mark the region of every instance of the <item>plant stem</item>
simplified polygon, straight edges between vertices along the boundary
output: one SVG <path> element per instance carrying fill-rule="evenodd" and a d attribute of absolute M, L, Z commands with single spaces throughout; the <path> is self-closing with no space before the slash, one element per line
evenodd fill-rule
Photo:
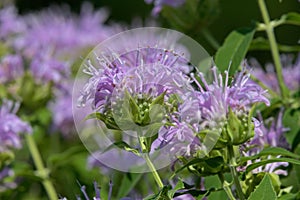
<path fill-rule="evenodd" d="M 202 33 L 205 38 L 216 51 L 220 46 L 220 44 L 218 42 L 212 35 L 208 29 L 204 28 L 203 30 L 202 28 Z"/>
<path fill-rule="evenodd" d="M 142 152 L 142 155 L 147 164 L 147 165 L 149 168 L 156 182 L 160 189 L 164 186 L 158 173 L 157 172 L 157 171 L 150 158 L 149 155 L 147 148 L 144 143 L 144 137 L 138 137 Z"/>
<path fill-rule="evenodd" d="M 58 199 L 58 195 L 57 195 L 54 187 L 52 183 L 49 179 L 48 172 L 47 174 L 47 169 L 44 167 L 41 156 L 32 135 L 31 134 L 27 134 L 26 136 L 26 140 L 29 150 L 34 162 L 36 168 L 38 173 L 40 174 L 43 179 L 42 183 L 47 193 L 50 200 L 56 200 Z"/>
<path fill-rule="evenodd" d="M 245 199 L 240 182 L 239 180 L 237 171 L 235 167 L 236 165 L 236 161 L 233 147 L 234 146 L 230 145 L 226 148 L 228 149 L 229 162 L 229 166 L 234 183 L 236 187 L 237 194 L 240 200 L 245 200 Z"/>
<path fill-rule="evenodd" d="M 287 98 L 289 94 L 288 89 L 285 84 L 284 81 L 282 71 L 282 66 L 281 64 L 279 52 L 274 32 L 274 28 L 270 21 L 270 18 L 267 10 L 266 5 L 264 0 L 258 0 L 259 5 L 260 9 L 266 28 L 266 32 L 270 43 L 271 51 L 274 62 L 276 72 L 279 85 L 281 93 L 282 98 L 285 99 Z"/>
<path fill-rule="evenodd" d="M 143 156 L 147 164 L 150 169 L 153 176 L 156 182 L 160 189 L 164 187 L 162 186 L 164 186 L 158 173 L 157 172 L 155 167 L 149 157 L 148 153 L 144 153 L 146 154 Z"/>
<path fill-rule="evenodd" d="M 224 175 L 222 173 L 218 173 L 218 176 L 222 184 L 222 186 L 227 195 L 230 200 L 236 200 L 233 194 L 232 193 L 232 192 L 227 181 L 225 181 Z"/>

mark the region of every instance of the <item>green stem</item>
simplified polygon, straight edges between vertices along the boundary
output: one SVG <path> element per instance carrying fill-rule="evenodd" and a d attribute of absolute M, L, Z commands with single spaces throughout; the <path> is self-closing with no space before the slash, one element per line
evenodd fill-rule
<path fill-rule="evenodd" d="M 57 195 L 54 187 L 52 183 L 49 179 L 48 172 L 47 174 L 47 169 L 44 167 L 41 156 L 32 135 L 31 134 L 27 134 L 26 137 L 26 141 L 31 155 L 38 173 L 43 179 L 42 183 L 47 193 L 50 200 L 56 200 L 58 199 L 58 195 Z"/>
<path fill-rule="evenodd" d="M 151 161 L 149 157 L 148 153 L 144 153 L 146 154 L 143 156 L 148 166 L 151 171 L 152 174 L 156 182 L 160 189 L 164 187 L 162 186 L 164 186 L 158 173 L 157 172 L 155 167 Z"/>
<path fill-rule="evenodd" d="M 164 185 L 163 184 L 159 175 L 149 156 L 149 154 L 147 150 L 147 148 L 144 142 L 144 137 L 138 137 L 142 152 L 143 157 L 145 160 L 156 182 L 160 189 L 162 189 Z"/>
<path fill-rule="evenodd" d="M 234 183 L 236 187 L 237 194 L 240 200 L 245 200 L 245 199 L 239 179 L 237 171 L 235 167 L 236 165 L 236 161 L 233 147 L 234 146 L 230 145 L 226 148 L 228 149 L 229 162 L 229 166 Z"/>
<path fill-rule="evenodd" d="M 227 195 L 230 200 L 236 200 L 233 194 L 232 193 L 232 192 L 229 186 L 230 186 L 228 182 L 226 181 L 225 180 L 224 175 L 221 173 L 219 173 L 218 176 L 222 184 L 222 186 Z"/>
<path fill-rule="evenodd" d="M 218 42 L 212 35 L 208 29 L 204 28 L 203 30 L 202 28 L 202 33 L 205 38 L 216 51 L 220 46 L 220 44 Z"/>
<path fill-rule="evenodd" d="M 279 85 L 281 93 L 282 98 L 285 99 L 287 98 L 289 94 L 288 89 L 285 84 L 284 81 L 282 73 L 282 66 L 281 64 L 279 52 L 277 44 L 275 37 L 274 30 L 274 25 L 270 22 L 270 18 L 267 10 L 266 5 L 264 0 L 258 0 L 259 5 L 262 15 L 266 27 L 266 31 L 270 44 L 271 51 L 274 62 L 276 72 Z"/>

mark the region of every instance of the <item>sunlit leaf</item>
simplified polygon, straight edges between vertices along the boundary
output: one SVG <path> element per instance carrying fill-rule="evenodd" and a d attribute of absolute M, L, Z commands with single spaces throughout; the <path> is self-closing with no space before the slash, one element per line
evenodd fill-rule
<path fill-rule="evenodd" d="M 254 192 L 251 193 L 248 199 L 249 200 L 255 200 L 259 199 L 270 200 L 276 200 L 277 198 L 277 196 L 272 185 L 271 179 L 270 178 L 268 174 L 266 174 Z"/>
<path fill-rule="evenodd" d="M 229 68 L 230 65 L 230 72 L 229 70 L 230 75 L 233 75 L 240 65 L 246 54 L 250 45 L 250 44 L 255 32 L 255 29 L 251 28 L 245 28 L 243 29 L 235 30 L 228 35 L 223 44 L 219 49 L 216 54 L 215 59 L 216 66 L 218 67 L 221 72 L 223 72 Z"/>

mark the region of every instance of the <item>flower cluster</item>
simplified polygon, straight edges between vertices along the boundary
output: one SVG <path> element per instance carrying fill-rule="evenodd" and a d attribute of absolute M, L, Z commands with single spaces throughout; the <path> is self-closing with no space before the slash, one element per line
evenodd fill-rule
<path fill-rule="evenodd" d="M 164 103 L 172 100 L 172 94 L 184 95 L 186 91 L 193 90 L 186 75 L 182 69 L 189 69 L 188 62 L 177 54 L 167 50 L 148 47 L 140 47 L 137 49 L 126 53 L 119 56 L 112 52 L 114 57 L 111 62 L 106 62 L 111 60 L 105 56 L 101 57 L 96 56 L 98 62 L 94 64 L 91 60 L 87 60 L 86 67 L 84 70 L 85 73 L 91 76 L 81 93 L 79 100 L 80 105 L 92 104 L 94 109 L 108 117 L 114 109 L 119 110 L 116 106 L 120 105 L 119 99 L 129 100 L 128 98 L 134 98 L 134 104 L 141 113 L 133 122 L 142 124 L 144 118 L 147 122 L 153 104 L 157 98 L 161 98 Z M 129 96 L 125 96 L 127 92 Z M 165 109 L 171 109 L 172 104 L 171 107 Z"/>
<path fill-rule="evenodd" d="M 250 156 L 258 154 L 262 150 L 267 147 L 279 147 L 287 149 L 290 149 L 290 145 L 288 144 L 284 135 L 289 129 L 284 127 L 282 123 L 283 111 L 282 109 L 278 115 L 276 119 L 273 118 L 263 121 L 261 114 L 259 117 L 261 122 L 259 131 L 257 132 L 252 140 L 244 144 L 244 147 L 242 147 L 242 152 L 244 156 Z M 270 163 L 266 165 L 253 170 L 253 173 L 265 172 L 274 173 L 280 175 L 287 175 L 287 171 L 280 168 L 288 166 L 288 162 L 273 162 L 275 163 Z M 253 161 L 247 161 L 247 165 L 253 164 Z M 255 162 L 261 161 L 261 159 L 256 159 Z M 272 158 L 270 155 L 267 159 Z M 278 158 L 281 156 L 277 156 Z M 243 170 L 243 168 L 240 169 Z"/>
<path fill-rule="evenodd" d="M 159 139 L 162 143 L 178 143 L 177 140 L 186 143 L 185 150 L 185 155 L 189 156 L 196 153 L 200 148 L 202 151 L 209 150 L 204 146 L 200 147 L 206 136 L 214 138 L 215 142 L 213 146 L 216 144 L 215 148 L 221 148 L 227 145 L 236 145 L 244 143 L 254 136 L 254 131 L 259 132 L 259 127 L 252 118 L 252 114 L 250 112 L 251 108 L 255 103 L 262 102 L 269 106 L 269 100 L 265 97 L 266 91 L 254 84 L 248 81 L 250 74 L 246 73 L 245 69 L 236 76 L 230 85 L 229 80 L 228 72 L 225 70 L 225 82 L 222 75 L 217 73 L 217 67 L 212 68 L 214 80 L 210 85 L 205 79 L 203 74 L 199 72 L 200 83 L 194 75 L 191 75 L 199 90 L 193 93 L 193 98 L 188 98 L 183 104 L 179 106 L 178 113 L 178 119 L 173 119 L 173 126 L 167 127 L 160 130 Z M 177 148 L 173 144 L 175 153 L 182 151 Z"/>
<path fill-rule="evenodd" d="M 299 54 L 294 64 L 293 63 L 293 56 L 283 54 L 285 55 L 281 55 L 281 61 L 283 66 L 282 70 L 284 81 L 289 90 L 294 91 L 295 91 L 299 90 L 300 86 L 300 58 Z M 273 64 L 268 64 L 265 66 L 265 70 L 262 68 L 256 60 L 252 59 L 251 64 L 253 67 L 254 65 L 252 75 L 264 84 L 269 88 L 275 92 L 279 94 L 280 92 L 276 73 Z"/>

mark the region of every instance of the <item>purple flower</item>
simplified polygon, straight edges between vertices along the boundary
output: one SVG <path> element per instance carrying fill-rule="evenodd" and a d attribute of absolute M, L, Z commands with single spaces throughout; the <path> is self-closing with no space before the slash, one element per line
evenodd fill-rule
<path fill-rule="evenodd" d="M 21 56 L 16 54 L 17 55 L 7 55 L 1 59 L 0 66 L 0 83 L 4 83 L 10 81 L 12 81 L 19 77 L 23 75 L 24 71 L 23 61 Z"/>
<path fill-rule="evenodd" d="M 64 80 L 69 77 L 70 71 L 70 66 L 68 62 L 61 61 L 54 57 L 49 50 L 44 51 L 40 49 L 40 50 L 39 54 L 34 57 L 30 65 L 30 70 L 37 81 L 41 83 L 45 83 L 52 82 L 58 85 Z"/>
<path fill-rule="evenodd" d="M 278 115 L 277 118 L 270 118 L 266 120 L 265 121 L 265 122 L 260 124 L 260 130 L 250 142 L 249 145 L 253 145 L 260 150 L 267 146 L 278 147 L 289 149 L 290 147 L 285 138 L 284 133 L 288 131 L 290 129 L 284 127 L 282 121 L 283 114 L 283 110 L 281 110 Z M 263 121 L 262 116 L 259 113 L 259 118 L 262 123 Z"/>
<path fill-rule="evenodd" d="M 288 88 L 293 91 L 296 91 L 300 89 L 300 55 L 298 55 L 298 57 L 295 63 L 293 65 L 293 56 L 289 55 L 283 55 L 285 54 L 281 55 L 281 61 L 283 66 L 282 70 L 284 81 Z M 265 72 L 264 70 L 255 59 L 251 60 L 251 66 L 253 66 L 253 73 L 252 71 L 253 76 L 263 83 L 268 87 L 274 91 L 278 93 L 280 93 L 280 89 L 278 83 L 277 76 L 273 64 L 267 64 L 265 68 L 267 68 Z"/>
<path fill-rule="evenodd" d="M 10 36 L 24 32 L 26 28 L 25 24 L 22 18 L 18 16 L 16 8 L 12 6 L 8 6 L 10 7 L 6 7 L 0 10 L 0 39 L 7 41 L 7 40 Z"/>
<path fill-rule="evenodd" d="M 228 83 L 229 79 L 227 70 L 225 73 L 225 81 L 224 83 L 222 75 L 217 73 L 217 67 L 212 68 L 214 80 L 212 84 L 208 84 L 201 72 L 199 75 L 202 85 L 198 81 L 192 73 L 191 76 L 198 87 L 200 91 L 193 92 L 185 99 L 184 103 L 179 106 L 177 115 L 173 115 L 173 126 L 165 127 L 160 130 L 158 139 L 163 147 L 167 144 L 173 144 L 174 148 L 173 151 L 186 156 L 191 156 L 199 150 L 205 151 L 209 149 L 202 142 L 203 138 L 197 136 L 201 133 L 207 133 L 204 135 L 211 135 L 208 133 L 220 133 L 222 140 L 226 143 L 230 142 L 239 144 L 243 143 L 249 139 L 253 130 L 247 125 L 249 111 L 253 104 L 257 102 L 262 102 L 268 105 L 270 104 L 269 100 L 264 96 L 266 92 L 256 85 L 248 82 L 249 74 L 245 73 L 245 70 L 237 74 L 231 84 Z M 227 136 L 227 130 L 230 126 L 232 119 L 241 126 L 236 134 L 231 138 Z M 250 126 L 256 127 L 255 119 Z M 233 115 L 237 117 L 233 119 L 228 117 Z M 158 146 L 155 142 L 156 147 Z"/>
<path fill-rule="evenodd" d="M 20 48 L 24 50 L 27 57 L 33 57 L 39 53 L 40 49 L 50 48 L 55 52 L 56 56 L 67 56 L 76 59 L 80 52 L 86 48 L 92 47 L 107 38 L 111 33 L 111 29 L 103 24 L 107 17 L 107 12 L 103 10 L 94 11 L 92 5 L 85 3 L 82 7 L 80 16 L 74 15 L 67 6 L 59 7 L 51 7 L 38 13 L 30 14 L 25 16 L 25 19 L 28 29 L 24 35 L 20 44 Z"/>
<path fill-rule="evenodd" d="M 29 124 L 21 120 L 16 114 L 16 113 L 19 108 L 19 103 L 14 103 L 10 101 L 6 100 L 5 99 L 2 103 L 0 110 L 0 138 L 1 142 L 0 151 L 4 150 L 10 147 L 17 148 L 21 148 L 21 141 L 20 134 L 23 133 L 32 133 L 32 130 Z"/>
<path fill-rule="evenodd" d="M 195 200 L 195 198 L 190 194 L 186 194 L 178 196 L 174 198 L 172 199 L 174 200 Z"/>
<path fill-rule="evenodd" d="M 10 182 L 6 181 L 5 182 L 5 178 L 9 178 L 13 176 L 14 176 L 14 174 L 13 170 L 8 167 L 4 167 L 0 172 L 0 192 L 2 192 L 8 189 L 13 189 L 17 187 L 16 183 L 14 182 L 8 181 Z"/>
<path fill-rule="evenodd" d="M 269 100 L 265 96 L 267 92 L 260 87 L 247 81 L 251 75 L 245 72 L 245 67 L 242 72 L 238 73 L 229 86 L 229 78 L 228 73 L 229 72 L 225 71 L 225 83 L 223 83 L 223 79 L 221 74 L 217 74 L 217 70 L 214 66 L 213 71 L 214 80 L 212 84 L 208 84 L 204 78 L 203 74 L 199 74 L 201 80 L 204 86 L 204 89 L 196 79 L 194 79 L 198 86 L 200 90 L 199 95 L 199 102 L 202 116 L 203 120 L 202 127 L 215 127 L 219 125 L 222 121 L 226 120 L 230 108 L 236 115 L 241 115 L 250 109 L 253 104 L 258 102 L 262 102 L 269 106 L 270 104 Z"/>
<path fill-rule="evenodd" d="M 284 148 L 289 149 L 290 147 L 285 138 L 284 133 L 290 129 L 284 127 L 282 123 L 283 111 L 282 109 L 278 115 L 276 119 L 272 118 L 268 119 L 263 123 L 262 117 L 259 113 L 259 118 L 262 123 L 259 124 L 259 131 L 255 135 L 253 139 L 244 145 L 242 149 L 244 156 L 251 156 L 257 154 L 266 147 L 280 147 Z M 275 163 L 270 163 L 260 167 L 252 171 L 254 173 L 265 172 L 274 173 L 280 175 L 288 175 L 287 171 L 280 167 L 287 167 L 289 162 L 273 162 Z M 254 162 L 258 162 L 262 159 L 257 159 L 254 161 L 247 161 L 247 165 L 251 164 Z M 246 152 L 243 150 L 245 147 L 250 150 Z M 270 159 L 273 157 L 269 155 L 266 159 Z M 244 171 L 244 168 L 239 169 Z M 279 158 L 280 156 L 275 157 Z"/>
<path fill-rule="evenodd" d="M 72 98 L 70 91 L 65 93 L 61 92 L 57 95 L 53 103 L 51 103 L 50 108 L 52 110 L 53 116 L 53 121 L 54 129 L 61 132 L 64 136 L 69 137 L 75 132 L 74 119 L 73 120 L 72 107 Z"/>
<path fill-rule="evenodd" d="M 154 3 L 154 9 L 153 7 L 152 13 L 155 17 L 156 16 L 159 14 L 163 7 L 164 6 L 178 7 L 182 5 L 187 0 L 145 0 L 146 3 L 151 4 L 149 3 Z"/>
<path fill-rule="evenodd" d="M 79 104 L 84 105 L 88 102 L 92 102 L 92 104 L 102 112 L 104 108 L 111 104 L 111 97 L 115 89 L 127 89 L 132 95 L 136 94 L 146 94 L 154 98 L 161 94 L 162 92 L 167 91 L 167 94 L 178 92 L 182 87 L 186 90 L 193 89 L 189 85 L 189 80 L 184 73 L 189 71 L 190 67 L 187 61 L 174 52 L 157 48 L 148 47 L 143 48 L 141 47 L 135 50 L 131 51 L 119 56 L 113 52 L 107 52 L 112 55 L 95 56 L 98 62 L 93 64 L 91 60 L 87 60 L 86 67 L 83 72 L 91 76 L 81 93 L 82 93 L 79 99 Z"/>

